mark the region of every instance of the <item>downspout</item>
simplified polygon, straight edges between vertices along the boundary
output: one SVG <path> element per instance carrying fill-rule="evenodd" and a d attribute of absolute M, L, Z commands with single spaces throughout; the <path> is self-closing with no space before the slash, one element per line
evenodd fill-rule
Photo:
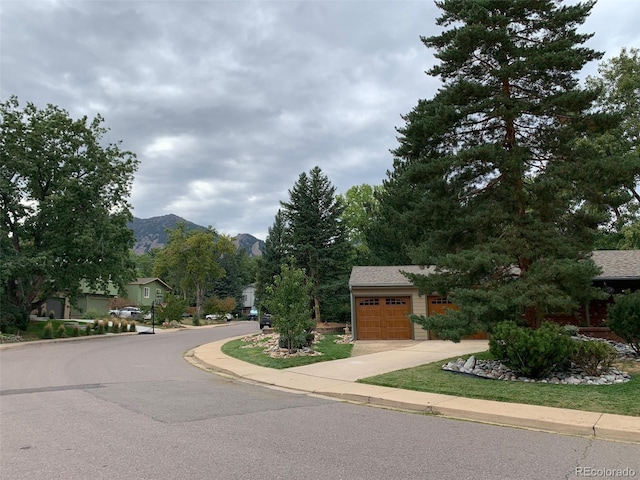
<path fill-rule="evenodd" d="M 351 340 L 354 341 L 356 340 L 355 319 L 355 309 L 353 293 L 351 284 L 350 286 L 349 284 L 350 298 L 351 322 Z"/>

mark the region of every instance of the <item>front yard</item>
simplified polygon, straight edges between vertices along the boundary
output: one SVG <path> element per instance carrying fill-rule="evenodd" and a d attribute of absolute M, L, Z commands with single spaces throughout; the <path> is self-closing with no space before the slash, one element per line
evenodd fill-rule
<path fill-rule="evenodd" d="M 449 359 L 359 380 L 360 383 L 385 386 L 401 389 L 445 394 L 454 396 L 519 403 L 623 415 L 640 416 L 640 362 L 631 360 L 616 364 L 617 369 L 629 372 L 632 378 L 628 383 L 613 385 L 562 385 L 491 380 L 473 376 L 449 372 L 442 370 L 442 365 L 457 358 Z M 253 335 L 226 343 L 222 348 L 223 353 L 243 361 L 270 368 L 283 369 L 324 361 L 350 357 L 353 345 L 335 343 L 344 336 L 325 334 L 321 340 L 313 347 L 323 355 L 282 358 L 274 358 L 266 353 L 268 340 L 265 335 Z M 491 359 L 490 352 L 482 352 L 475 355 L 480 359 Z"/>

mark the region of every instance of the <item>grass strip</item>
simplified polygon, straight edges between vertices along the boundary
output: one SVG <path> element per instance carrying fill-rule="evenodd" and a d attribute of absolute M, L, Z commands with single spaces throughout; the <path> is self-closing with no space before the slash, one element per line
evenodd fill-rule
<path fill-rule="evenodd" d="M 318 341 L 314 346 L 314 350 L 323 354 L 320 356 L 307 356 L 284 358 L 273 358 L 263 352 L 265 346 L 261 345 L 254 347 L 245 347 L 249 344 L 241 339 L 234 340 L 226 343 L 222 346 L 222 352 L 229 356 L 246 362 L 265 367 L 277 369 L 283 369 L 315 363 L 340 359 L 351 357 L 352 344 L 340 344 L 335 341 L 341 336 L 330 334 L 324 334 L 324 338 Z"/>
<path fill-rule="evenodd" d="M 632 377 L 631 381 L 623 384 L 607 385 L 562 385 L 492 380 L 442 370 L 442 365 L 450 361 L 455 361 L 458 357 L 362 379 L 357 382 L 401 389 L 444 394 L 455 396 L 553 407 L 623 415 L 640 416 L 640 373 L 637 362 L 629 361 L 618 365 L 618 369 L 628 371 Z M 491 359 L 489 352 L 483 352 L 475 355 L 480 359 Z"/>

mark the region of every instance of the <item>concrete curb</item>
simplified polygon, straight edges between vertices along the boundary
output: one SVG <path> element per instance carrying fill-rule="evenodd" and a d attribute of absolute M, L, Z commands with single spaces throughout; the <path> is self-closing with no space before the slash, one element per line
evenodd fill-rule
<path fill-rule="evenodd" d="M 211 371 L 256 383 L 333 398 L 339 400 L 374 406 L 439 415 L 449 418 L 563 434 L 630 443 L 640 443 L 640 417 L 626 416 L 524 404 L 516 404 L 397 389 L 328 378 L 285 370 L 278 370 L 252 365 L 227 356 L 221 350 L 221 346 L 231 339 L 195 347 L 187 354 L 195 359 L 191 363 Z"/>

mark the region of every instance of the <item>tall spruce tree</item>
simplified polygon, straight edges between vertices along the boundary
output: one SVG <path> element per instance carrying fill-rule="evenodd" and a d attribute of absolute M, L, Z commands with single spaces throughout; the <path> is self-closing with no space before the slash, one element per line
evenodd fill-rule
<path fill-rule="evenodd" d="M 616 127 L 619 118 L 592 110 L 597 91 L 579 88 L 576 75 L 586 63 L 602 56 L 582 44 L 592 36 L 576 32 L 594 6 L 592 1 L 563 6 L 557 1 L 447 0 L 435 2 L 443 13 L 436 23 L 447 28 L 439 35 L 421 39 L 426 47 L 434 49 L 440 62 L 428 72 L 444 82 L 434 99 L 421 101 L 403 120 L 394 166 L 384 189 L 394 186 L 405 196 L 412 191 L 412 199 L 399 202 L 402 210 L 387 201 L 386 206 L 398 212 L 404 226 L 421 225 L 408 251 L 413 263 L 436 266 L 435 275 L 407 275 L 422 293 L 440 292 L 461 308 L 442 315 L 411 318 L 451 341 L 506 319 L 521 318 L 535 328 L 547 314 L 570 311 L 599 293 L 591 287 L 591 280 L 598 270 L 590 258 L 595 230 L 607 217 L 607 209 L 618 197 L 607 194 L 630 182 L 628 169 L 618 169 L 618 151 L 603 151 L 585 139 Z"/>
<path fill-rule="evenodd" d="M 316 323 L 322 321 L 321 311 L 329 310 L 332 316 L 337 315 L 341 304 L 348 304 L 348 293 L 347 289 L 350 259 L 352 254 L 345 226 L 341 219 L 344 207 L 335 194 L 336 189 L 316 165 L 307 175 L 304 171 L 289 192 L 289 202 L 281 202 L 283 217 L 286 223 L 287 239 L 291 255 L 295 260 L 297 267 L 304 269 L 311 282 L 311 295 L 313 299 L 313 308 Z"/>
<path fill-rule="evenodd" d="M 274 223 L 268 230 L 268 234 L 265 243 L 263 254 L 258 260 L 256 276 L 256 305 L 260 306 L 268 309 L 266 302 L 268 298 L 267 288 L 273 283 L 275 276 L 281 274 L 281 266 L 286 262 L 288 253 L 286 223 L 282 211 L 279 209 L 275 216 Z"/>

